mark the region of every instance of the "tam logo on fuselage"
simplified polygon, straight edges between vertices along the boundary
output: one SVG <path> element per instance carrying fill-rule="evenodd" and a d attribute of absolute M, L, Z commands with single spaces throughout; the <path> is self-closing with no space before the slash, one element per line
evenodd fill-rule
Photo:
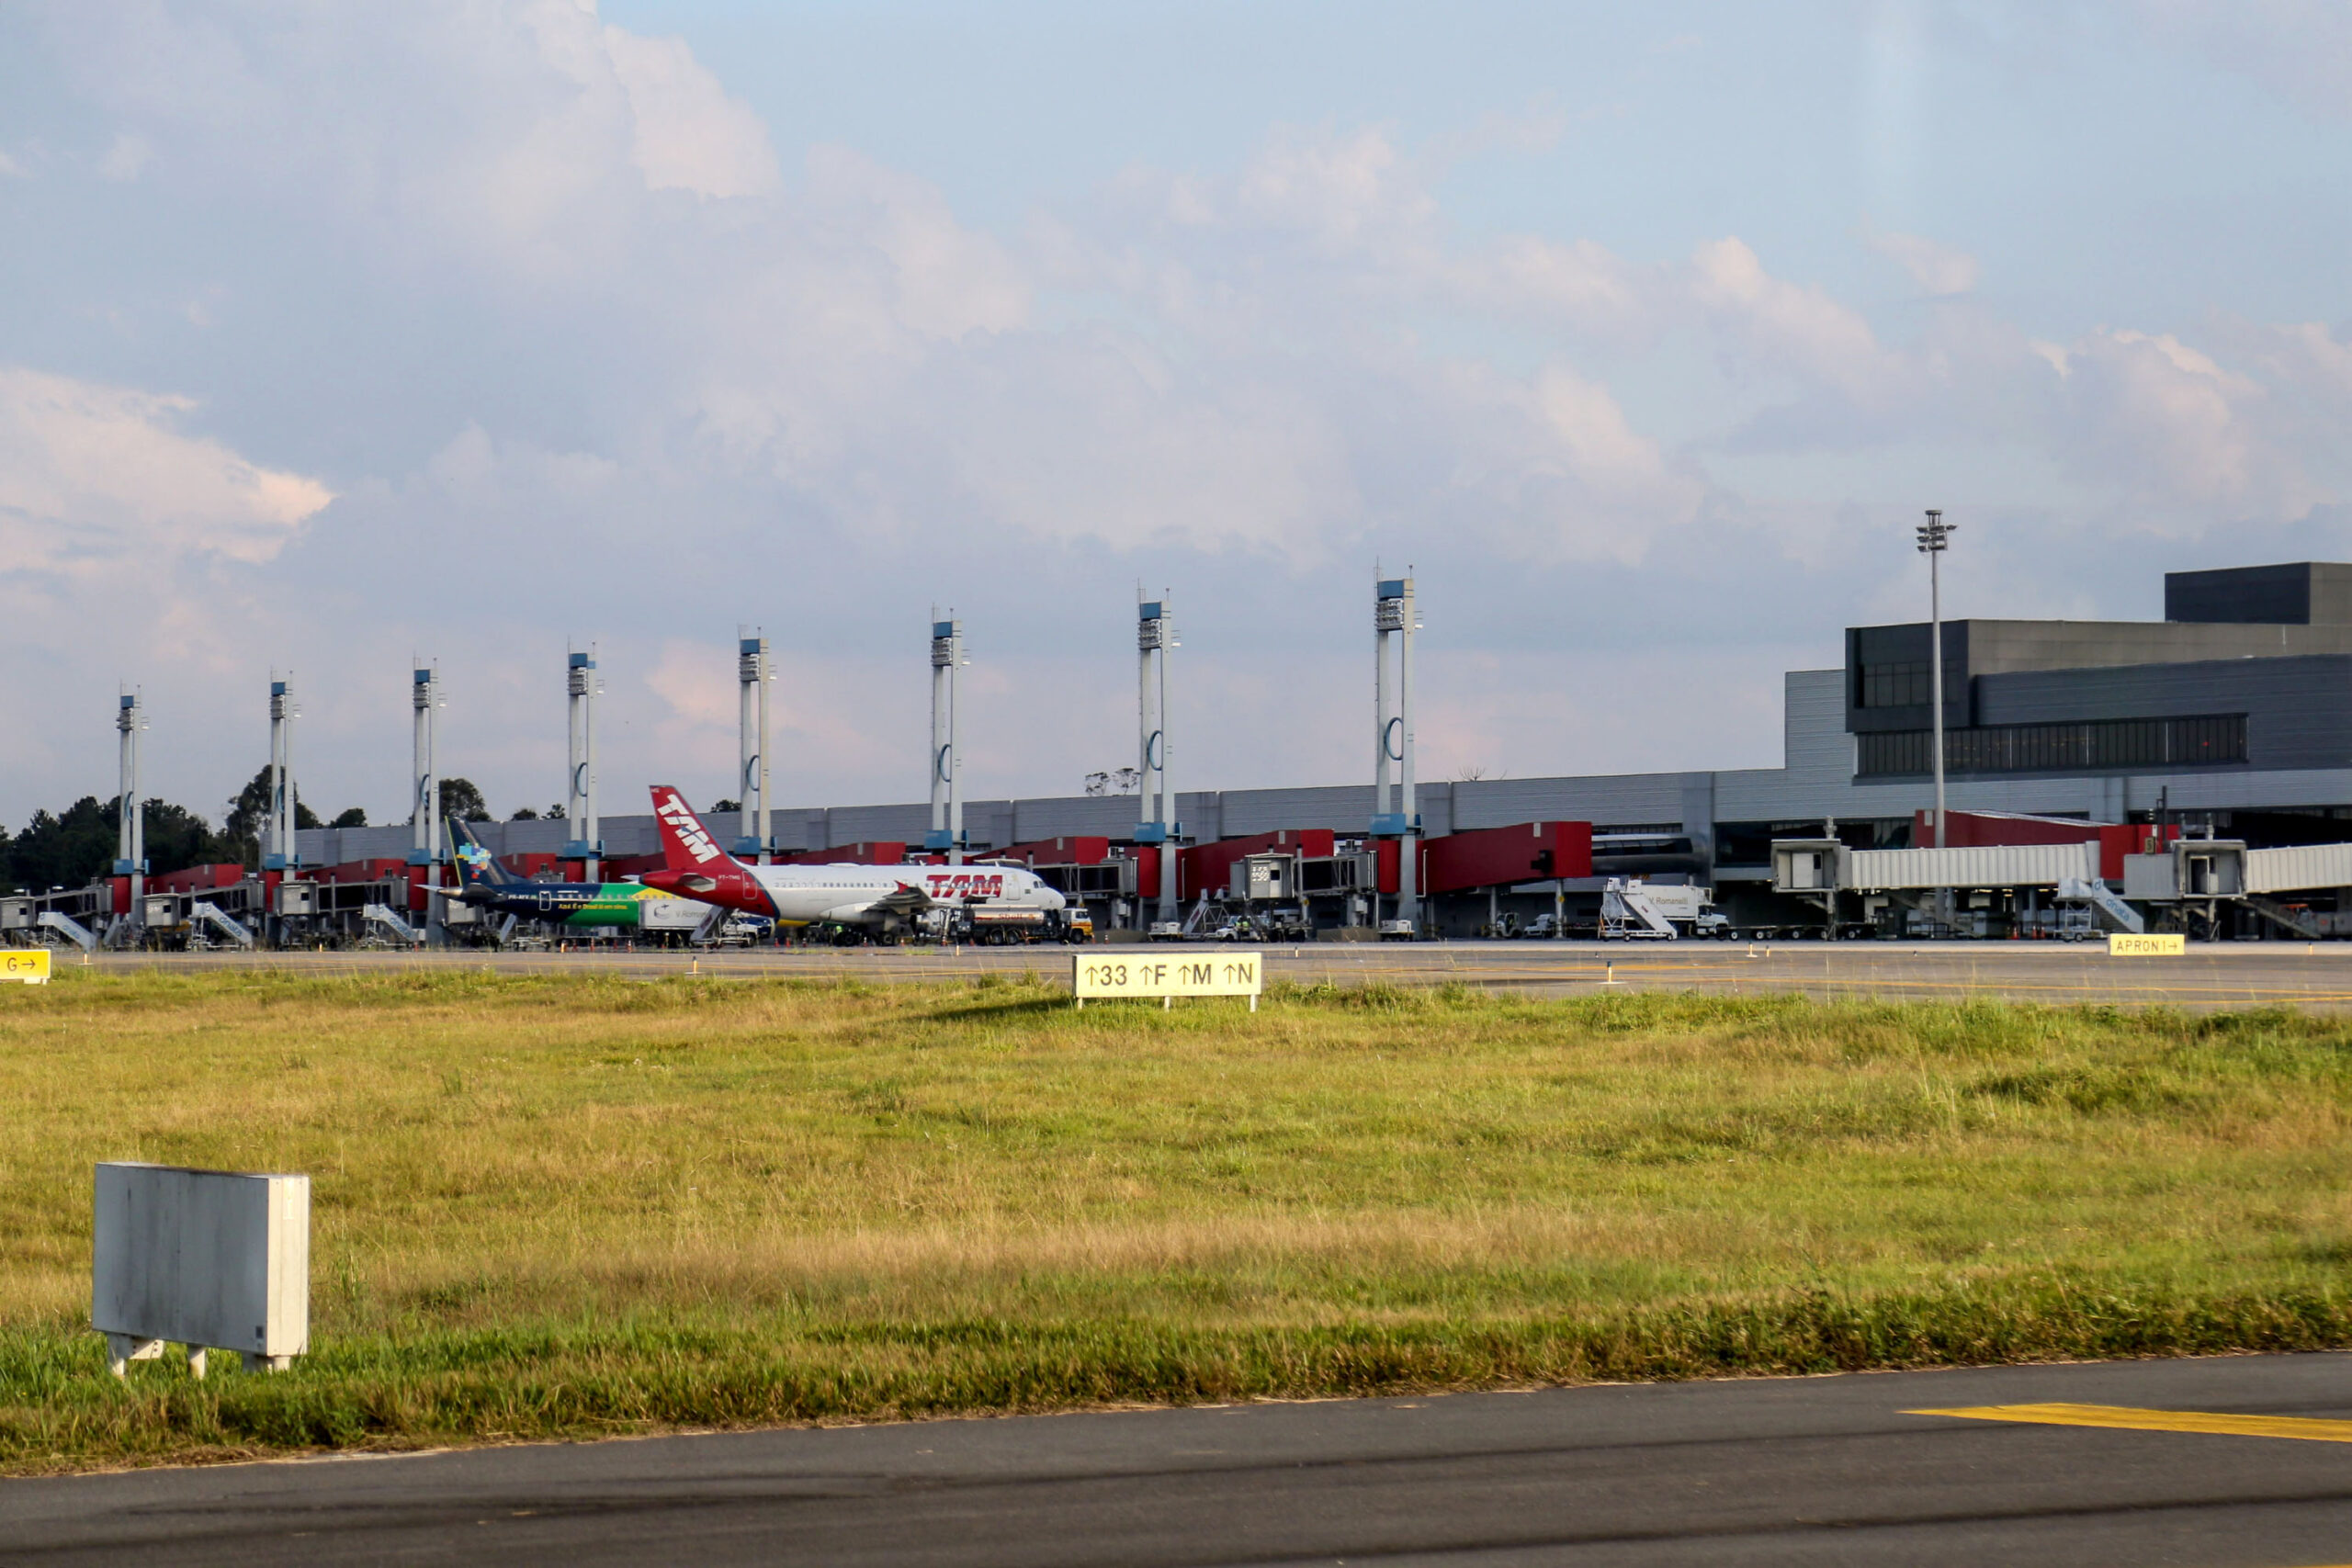
<path fill-rule="evenodd" d="M 1001 874 L 947 873 L 933 873 L 926 875 L 930 896 L 935 899 L 997 897 L 1003 896 L 1005 877 Z"/>

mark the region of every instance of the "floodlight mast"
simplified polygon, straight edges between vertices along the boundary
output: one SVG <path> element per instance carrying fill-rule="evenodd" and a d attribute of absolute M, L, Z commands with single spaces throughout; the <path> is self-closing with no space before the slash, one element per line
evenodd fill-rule
<path fill-rule="evenodd" d="M 441 853 L 440 808 L 437 771 L 435 754 L 436 712 L 442 702 L 435 667 L 413 668 L 412 703 L 413 717 L 412 848 L 407 860 L 410 865 L 438 866 Z"/>
<path fill-rule="evenodd" d="M 1413 707 L 1413 638 L 1419 626 L 1414 579 L 1409 575 L 1397 579 L 1375 578 L 1375 768 L 1374 809 L 1369 830 L 1374 839 L 1393 838 L 1397 841 L 1399 860 L 1397 901 L 1393 922 L 1378 921 L 1377 887 L 1374 891 L 1375 925 L 1385 934 L 1410 935 L 1419 929 L 1418 840 L 1422 828 L 1416 800 Z M 1390 685 L 1390 638 L 1396 638 L 1396 685 Z"/>
<path fill-rule="evenodd" d="M 739 836 L 733 852 L 740 856 L 753 856 L 760 864 L 771 863 L 774 847 L 769 782 L 770 698 L 768 687 L 773 678 L 767 641 L 763 634 L 743 635 L 739 627 Z"/>
<path fill-rule="evenodd" d="M 117 727 L 119 734 L 119 816 L 118 854 L 112 874 L 130 878 L 130 907 L 126 918 L 132 931 L 144 928 L 144 880 L 147 868 L 143 835 L 143 803 L 141 795 L 139 736 L 147 727 L 141 693 L 135 691 L 119 694 Z"/>
<path fill-rule="evenodd" d="M 1931 605 L 1930 637 L 1930 683 L 1934 798 L 1935 848 L 1947 848 L 1946 750 L 1944 710 L 1944 667 L 1941 651 L 1939 561 L 1957 525 L 1945 523 L 1940 509 L 1928 509 L 1925 523 L 1917 526 L 1917 552 L 1928 555 L 1930 565 Z M 1950 889 L 1939 888 L 1938 892 L 1943 916 L 1950 917 Z"/>
<path fill-rule="evenodd" d="M 931 748 L 931 825 L 924 846 L 931 852 L 945 852 L 947 864 L 963 865 L 966 848 L 960 784 L 960 758 L 956 742 L 956 688 L 957 669 L 966 663 L 959 620 L 939 618 L 936 605 L 933 610 L 931 649 L 933 704 Z"/>
<path fill-rule="evenodd" d="M 288 680 L 273 680 L 270 688 L 270 787 L 268 826 L 265 837 L 262 870 L 286 872 L 298 868 L 299 859 L 295 846 L 296 793 L 291 759 L 291 722 L 297 712 Z"/>
<path fill-rule="evenodd" d="M 567 837 L 562 858 L 580 860 L 585 881 L 600 881 L 602 852 L 600 820 L 597 807 L 594 728 L 594 705 L 602 687 L 594 643 L 588 652 L 567 651 L 567 673 L 569 765 L 566 803 Z"/>
<path fill-rule="evenodd" d="M 1159 845 L 1159 872 L 1154 924 L 1174 924 L 1182 919 L 1179 874 L 1182 829 L 1169 780 L 1169 660 L 1179 642 L 1170 615 L 1170 597 L 1165 590 L 1159 601 L 1142 600 L 1139 585 L 1137 632 L 1139 694 L 1139 813 L 1136 842 Z"/>

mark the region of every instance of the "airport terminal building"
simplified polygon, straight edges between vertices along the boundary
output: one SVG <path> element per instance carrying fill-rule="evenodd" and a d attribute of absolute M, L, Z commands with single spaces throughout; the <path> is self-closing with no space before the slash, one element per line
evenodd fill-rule
<path fill-rule="evenodd" d="M 1958 620 L 1943 625 L 1949 807 L 1955 811 L 2028 813 L 2101 823 L 2181 822 L 2257 846 L 2352 840 L 2352 565 L 2309 562 L 2167 574 L 2163 622 Z M 1568 880 L 1567 893 L 1592 896 L 1611 874 L 1709 885 L 1725 908 L 1758 910 L 1772 901 L 1771 840 L 1829 834 L 1859 849 L 1907 846 L 1918 812 L 1932 807 L 1929 627 L 1924 623 L 1849 628 L 1844 668 L 1786 674 L 1783 759 L 1779 768 L 1430 783 L 1419 786 L 1416 803 L 1426 838 L 1556 820 L 1592 824 L 1592 877 Z M 1361 840 L 1375 812 L 1372 784 L 1180 793 L 1179 816 L 1195 844 L 1306 829 Z M 1136 832 L 1133 796 L 1077 796 L 968 801 L 964 812 L 974 853 L 1091 837 L 1128 844 Z M 909 803 L 775 810 L 775 839 L 786 850 L 924 840 L 930 807 Z M 303 830 L 297 841 L 304 863 L 325 865 L 402 853 L 408 828 Z M 562 848 L 563 822 L 483 824 L 485 844 L 501 855 L 551 855 Z M 652 854 L 659 847 L 650 816 L 606 817 L 601 828 L 608 858 Z M 1496 906 L 1492 892 L 1432 903 L 1432 930 L 1467 929 Z M 1555 879 L 1516 884 L 1505 892 L 1551 907 Z M 1133 910 L 1103 909 L 1114 922 L 1136 919 Z"/>

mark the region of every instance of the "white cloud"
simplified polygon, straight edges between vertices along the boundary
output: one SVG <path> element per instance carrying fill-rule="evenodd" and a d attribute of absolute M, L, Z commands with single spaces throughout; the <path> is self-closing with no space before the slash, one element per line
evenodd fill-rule
<path fill-rule="evenodd" d="M 254 464 L 217 441 L 182 434 L 173 426 L 196 405 L 188 399 L 85 382 L 19 367 L 0 367 L 0 558 L 9 570 L 132 569 L 155 558 L 209 553 L 249 563 L 266 561 L 278 553 L 298 528 L 334 498 L 314 479 Z"/>
<path fill-rule="evenodd" d="M 2137 527 L 2187 536 L 2305 516 L 2347 478 L 2310 455 L 2339 441 L 2352 369 L 2340 333 L 2245 322 L 2172 334 L 2037 322 L 2037 340 L 1974 296 L 1974 260 L 1917 235 L 1871 237 L 1939 307 L 1876 315 L 1770 267 L 1750 237 L 1718 232 L 1679 261 L 1642 257 L 1589 235 L 1457 227 L 1447 171 L 1477 145 L 1544 146 L 1564 122 L 1548 111 L 1414 144 L 1380 127 L 1278 128 L 1226 167 L 1129 170 L 1091 198 L 1041 209 L 1008 235 L 968 220 L 934 183 L 846 146 L 777 160 L 761 124 L 683 44 L 612 28 L 571 0 L 426 1 L 390 13 L 258 0 L 259 9 L 56 7 L 54 46 L 96 125 L 127 123 L 165 150 L 110 207 L 202 215 L 193 245 L 125 228 L 136 286 L 96 286 L 93 313 L 119 312 L 90 378 L 0 371 L 0 652 L 36 660 L 103 616 L 139 620 L 124 658 L 232 671 L 304 648 L 318 715 L 352 714 L 335 750 L 398 779 L 398 671 L 413 649 L 440 652 L 462 693 L 450 743 L 501 799 L 547 800 L 562 739 L 545 670 L 567 637 L 610 631 L 609 795 L 647 769 L 732 778 L 733 692 L 722 629 L 763 617 L 801 683 L 786 697 L 797 801 L 919 789 L 922 672 L 896 649 L 934 593 L 1001 639 L 984 682 L 986 790 L 1068 786 L 1119 747 L 1121 621 L 1089 629 L 1090 605 L 1138 573 L 1250 615 L 1186 657 L 1220 737 L 1219 782 L 1300 782 L 1355 769 L 1356 721 L 1299 718 L 1356 671 L 1321 664 L 1323 607 L 1373 555 L 1419 559 L 1442 640 L 1512 666 L 1529 639 L 1593 692 L 1541 708 L 1548 722 L 1607 736 L 1611 767 L 1644 754 L 1630 718 L 1714 660 L 1786 635 L 1786 604 L 1831 602 L 1921 452 L 2007 500 L 1997 476 L 2031 468 L 2038 545 Z M 1667 623 L 1724 644 L 1671 665 L 1616 654 Z M 1509 705 L 1470 704 L 1448 749 L 1492 752 Z M 209 436 L 187 400 L 113 384 L 193 385 L 170 355 L 202 356 Z M 55 791 L 0 758 L 0 786 L 17 811 Z M 1599 765 L 1555 735 L 1509 767 Z M 190 688 L 187 732 L 238 729 Z M 1789 484 L 1733 483 L 1779 462 Z"/>
<path fill-rule="evenodd" d="M 747 107 L 731 98 L 681 39 L 647 39 L 608 25 L 601 35 L 612 66 L 626 92 L 634 122 L 631 159 L 654 189 L 679 188 L 713 197 L 752 196 L 775 191 L 780 182 L 776 164 L 763 124 Z"/>
<path fill-rule="evenodd" d="M 2306 479 L 2299 463 L 2271 442 L 2265 427 L 2269 396 L 2259 382 L 2168 335 L 2109 329 L 2079 339 L 2067 353 L 2066 389 L 2076 466 L 2110 477 L 2135 501 L 2146 502 L 2139 519 L 2151 532 L 2199 534 L 2237 520 L 2287 521 L 2302 515 L 2325 496 Z"/>
<path fill-rule="evenodd" d="M 1819 379 L 1849 398 L 1865 398 L 1881 390 L 1891 365 L 1865 318 L 1818 288 L 1799 286 L 1770 275 L 1752 248 L 1734 236 L 1700 244 L 1691 259 L 1692 298 L 1719 321 L 1766 372 L 1791 372 Z"/>
<path fill-rule="evenodd" d="M 1002 332 L 1020 325 L 1029 311 L 1030 286 L 1018 265 L 998 242 L 958 222 L 937 186 L 883 166 L 845 148 L 825 147 L 811 152 L 808 168 L 810 206 L 887 260 L 895 319 L 920 333 L 954 338 L 973 332 Z"/>
<path fill-rule="evenodd" d="M 126 131 L 118 134 L 108 150 L 96 165 L 100 177 L 114 182 L 127 182 L 136 180 L 153 154 L 152 145 L 143 136 Z"/>
<path fill-rule="evenodd" d="M 2235 322 L 2228 335 L 2232 345 L 2274 379 L 2309 396 L 2339 418 L 2352 413 L 2352 343 L 2322 322 L 2309 321 L 2267 326 Z"/>
<path fill-rule="evenodd" d="M 1900 265 L 1925 295 L 1948 298 L 1973 292 L 1979 279 L 1980 266 L 1975 257 L 1957 249 L 1917 235 L 1898 232 L 1871 231 L 1865 238 L 1871 249 Z"/>
<path fill-rule="evenodd" d="M 1377 231 L 1418 227 L 1434 217 L 1435 203 L 1386 134 L 1371 127 L 1346 132 L 1309 132 L 1285 127 L 1277 130 L 1244 168 L 1235 185 L 1234 204 L 1238 215 L 1268 227 L 1300 230 L 1332 246 L 1345 246 Z"/>
<path fill-rule="evenodd" d="M 1514 235 L 1451 262 L 1446 270 L 1449 296 L 1458 305 L 1507 316 L 1521 316 L 1605 341 L 1637 341 L 1654 335 L 1662 319 L 1661 281 L 1589 239 L 1566 243 L 1530 235 Z"/>

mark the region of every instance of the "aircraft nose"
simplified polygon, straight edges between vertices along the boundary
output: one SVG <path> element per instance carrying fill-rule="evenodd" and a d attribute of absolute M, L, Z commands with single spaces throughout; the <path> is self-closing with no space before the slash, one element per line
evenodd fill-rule
<path fill-rule="evenodd" d="M 1045 902 L 1042 907 L 1050 910 L 1059 910 L 1066 907 L 1067 901 L 1063 894 L 1058 890 L 1040 884 L 1039 891 Z"/>

